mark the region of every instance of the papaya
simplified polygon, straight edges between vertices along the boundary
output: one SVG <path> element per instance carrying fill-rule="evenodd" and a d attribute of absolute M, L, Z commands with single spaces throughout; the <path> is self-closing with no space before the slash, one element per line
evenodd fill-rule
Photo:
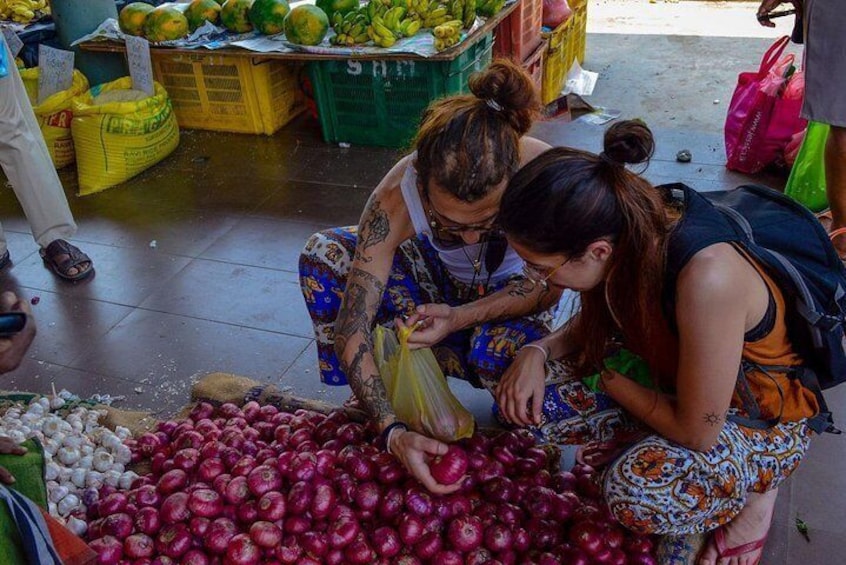
<path fill-rule="evenodd" d="M 182 10 L 171 6 L 164 5 L 153 9 L 147 16 L 144 25 L 144 34 L 149 41 L 154 42 L 158 42 L 179 39 L 187 35 L 189 31 L 189 27 L 187 19 Z"/>
<path fill-rule="evenodd" d="M 321 9 L 313 5 L 303 4 L 294 8 L 289 12 L 284 21 L 285 34 L 288 41 L 295 44 L 312 46 L 320 44 L 326 36 L 329 26 L 329 20 L 327 14 Z"/>
<path fill-rule="evenodd" d="M 254 0 L 253 4 L 249 12 L 249 18 L 254 28 L 263 34 L 272 35 L 280 33 L 284 31 L 284 22 L 285 18 L 290 11 L 290 6 L 286 0 Z"/>
<path fill-rule="evenodd" d="M 230 31 L 238 33 L 245 33 L 251 31 L 253 27 L 249 19 L 249 11 L 254 0 L 226 0 L 222 7 L 220 17 L 222 23 Z"/>
<path fill-rule="evenodd" d="M 155 9 L 152 5 L 142 2 L 134 2 L 124 6 L 120 11 L 118 21 L 120 30 L 127 34 L 137 36 L 143 36 L 144 32 L 144 26 L 147 16 Z"/>
<path fill-rule="evenodd" d="M 194 30 L 201 26 L 207 21 L 217 25 L 220 17 L 221 7 L 215 0 L 193 0 L 188 7 L 185 12 L 186 17 L 188 21 L 190 29 Z"/>

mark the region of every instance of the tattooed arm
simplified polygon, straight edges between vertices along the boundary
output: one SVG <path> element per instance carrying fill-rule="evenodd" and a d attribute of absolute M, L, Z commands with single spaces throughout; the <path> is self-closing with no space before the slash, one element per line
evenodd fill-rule
<path fill-rule="evenodd" d="M 371 416 L 380 432 L 396 420 L 374 358 L 372 334 L 377 313 L 393 261 L 394 254 L 399 244 L 414 233 L 398 187 L 407 162 L 405 158 L 389 173 L 371 197 L 361 218 L 356 250 L 341 308 L 335 326 L 335 350 L 353 392 Z M 388 448 L 423 485 L 433 492 L 443 494 L 457 490 L 460 485 L 449 487 L 438 484 L 429 472 L 428 461 L 431 457 L 444 454 L 449 446 L 441 442 L 414 432 L 398 429 L 391 434 Z"/>

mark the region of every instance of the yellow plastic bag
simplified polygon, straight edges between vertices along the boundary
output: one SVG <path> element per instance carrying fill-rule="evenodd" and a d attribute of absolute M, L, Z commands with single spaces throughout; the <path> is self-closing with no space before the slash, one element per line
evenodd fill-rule
<path fill-rule="evenodd" d="M 54 94 L 38 105 L 38 83 L 40 72 L 38 68 L 20 69 L 20 74 L 55 168 L 59 169 L 72 164 L 75 160 L 75 154 L 71 129 L 73 115 L 72 104 L 73 100 L 87 91 L 89 87 L 88 81 L 80 71 L 74 70 L 71 88 Z"/>
<path fill-rule="evenodd" d="M 74 101 L 74 114 L 72 130 L 76 152 L 80 194 L 85 195 L 101 191 L 127 180 L 159 162 L 176 149 L 179 142 L 179 130 L 168 94 L 160 84 L 155 83 L 155 95 L 138 101 L 115 101 L 98 104 L 98 97 L 109 92 L 132 89 L 132 82 L 128 76 L 112 82 L 96 86 Z"/>
<path fill-rule="evenodd" d="M 406 423 L 414 430 L 434 438 L 448 442 L 471 436 L 474 429 L 474 418 L 453 395 L 431 349 L 410 350 L 406 343 L 413 329 L 400 328 L 400 341 L 391 329 L 377 326 L 375 330 L 375 358 L 392 406 L 398 419 Z"/>

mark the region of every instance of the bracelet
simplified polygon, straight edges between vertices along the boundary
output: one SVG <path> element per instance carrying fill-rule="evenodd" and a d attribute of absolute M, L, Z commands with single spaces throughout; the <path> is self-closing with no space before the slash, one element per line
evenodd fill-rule
<path fill-rule="evenodd" d="M 389 425 L 381 432 L 380 437 L 384 440 L 385 444 L 385 448 L 390 454 L 390 440 L 392 435 L 397 429 L 401 429 L 405 431 L 409 430 L 408 426 L 403 422 L 397 420 Z"/>
<path fill-rule="evenodd" d="M 521 349 L 526 348 L 533 348 L 541 351 L 544 355 L 545 362 L 549 360 L 549 352 L 545 347 L 533 343 L 529 343 L 522 346 Z"/>

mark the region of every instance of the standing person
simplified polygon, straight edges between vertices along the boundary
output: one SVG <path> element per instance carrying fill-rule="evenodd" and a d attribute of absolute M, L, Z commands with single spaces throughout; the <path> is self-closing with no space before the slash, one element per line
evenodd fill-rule
<path fill-rule="evenodd" d="M 830 231 L 846 227 L 846 32 L 846 7 L 841 0 L 763 0 L 757 12 L 761 25 L 774 28 L 774 24 L 764 17 L 781 4 L 791 4 L 804 14 L 805 74 L 805 92 L 803 115 L 807 119 L 830 125 L 825 151 L 826 188 L 830 211 L 824 217 L 830 216 Z M 846 258 L 846 238 L 835 239 L 835 244 L 842 258 Z"/>
<path fill-rule="evenodd" d="M 34 238 L 40 249 L 40 254 L 46 266 L 55 274 L 64 280 L 77 281 L 87 278 L 94 273 L 93 263 L 88 256 L 65 239 L 72 237 L 77 228 L 72 215 L 61 183 L 50 158 L 49 153 L 13 58 L 4 38 L 0 35 L 0 48 L 8 63 L 8 76 L 0 78 L 0 163 L 30 224 Z M 11 259 L 4 235 L 0 226 L 0 271 L 11 264 Z"/>
<path fill-rule="evenodd" d="M 470 78 L 470 94 L 450 97 L 433 103 L 424 114 L 412 153 L 400 160 L 373 191 L 357 228 L 335 228 L 311 236 L 300 258 L 300 281 L 317 337 L 321 379 L 332 386 L 349 383 L 356 398 L 386 436 L 388 447 L 428 489 L 439 493 L 457 489 L 438 485 L 428 472 L 427 458 L 446 452 L 446 444 L 411 431 L 395 417 L 373 355 L 373 327 L 408 315 L 404 323 L 418 325 L 408 341 L 412 347 L 433 347 L 445 374 L 462 378 L 491 390 L 520 347 L 548 333 L 549 309 L 560 295 L 538 288 L 528 289 L 521 273 L 522 261 L 506 243 L 498 227 L 500 198 L 510 177 L 526 162 L 550 146 L 526 136 L 539 105 L 531 79 L 514 63 L 499 61 Z"/>
<path fill-rule="evenodd" d="M 565 440 L 587 445 L 582 458 L 593 465 L 606 465 L 601 485 L 605 500 L 618 520 L 633 531 L 665 535 L 712 534 L 698 561 L 700 565 L 751 565 L 760 561 L 780 484 L 796 469 L 810 443 L 810 420 L 820 412 L 817 397 L 792 376 L 805 363 L 788 333 L 785 296 L 767 272 L 745 251 L 728 221 L 701 196 L 686 187 L 680 199 L 669 188 L 658 189 L 624 165 L 648 162 L 655 147 L 651 132 L 641 121 L 618 122 L 607 130 L 601 155 L 564 148 L 551 149 L 524 166 L 512 179 L 502 199 L 500 221 L 510 243 L 525 261 L 528 275 L 537 285 L 581 291 L 581 310 L 569 324 L 532 344 L 546 351 L 547 366 L 543 354 L 518 359 L 501 379 L 496 396 L 506 418 L 518 425 L 530 425 L 538 415 L 526 412 L 527 401 L 539 406 L 569 405 L 546 416 L 554 419 Z M 654 382 L 644 384 L 603 367 L 609 348 L 620 342 L 647 362 Z M 600 372 L 595 385 L 562 359 L 576 355 L 584 375 Z M 773 426 L 754 427 L 763 420 Z"/>

